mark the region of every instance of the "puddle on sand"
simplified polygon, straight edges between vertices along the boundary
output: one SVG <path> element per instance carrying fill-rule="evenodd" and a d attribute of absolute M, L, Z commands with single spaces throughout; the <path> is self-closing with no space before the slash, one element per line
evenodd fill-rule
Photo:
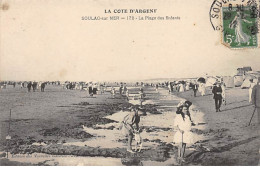
<path fill-rule="evenodd" d="M 86 128 L 82 130 L 95 136 L 95 137 L 89 139 L 83 142 L 68 142 L 63 145 L 85 146 L 105 148 L 118 148 L 126 147 L 123 142 L 118 142 L 119 139 L 124 139 L 124 138 L 121 133 L 121 131 L 115 128 L 113 130 L 101 129 Z"/>
<path fill-rule="evenodd" d="M 118 123 L 112 123 L 101 125 L 96 125 L 96 127 L 102 128 L 100 129 L 96 129 L 84 127 L 83 131 L 84 131 L 95 136 L 95 137 L 89 139 L 83 142 L 68 142 L 63 145 L 85 146 L 105 148 L 125 148 L 127 147 L 126 143 L 120 142 L 117 140 L 121 140 L 126 139 L 126 138 L 118 128 L 122 119 L 130 112 L 124 111 L 118 111 L 118 112 L 111 115 L 104 117 L 112 120 L 119 121 Z M 151 133 L 143 132 L 141 134 L 142 139 L 148 139 L 152 141 L 153 140 L 160 139 L 164 142 L 168 142 L 172 141 L 172 138 L 168 138 L 169 132 L 171 131 L 160 131 L 155 133 L 149 132 Z M 157 117 L 151 114 L 147 115 L 149 116 L 142 116 L 141 119 L 140 126 L 147 125 L 145 126 L 152 124 L 158 117 L 157 115 Z M 143 149 L 148 149 L 154 146 L 156 146 L 160 143 L 150 142 L 143 142 Z M 152 126 L 160 127 L 162 126 L 159 122 Z M 112 126 L 116 127 L 112 130 L 105 129 Z M 166 117 L 162 117 L 163 120 L 168 118 L 166 113 Z M 142 122 L 146 122 L 147 123 L 142 123 Z M 133 140 L 133 144 L 134 146 L 134 142 Z"/>
<path fill-rule="evenodd" d="M 143 166 L 169 166 L 176 165 L 178 164 L 175 158 L 172 156 L 172 157 L 163 162 L 155 161 L 144 161 L 142 162 Z"/>

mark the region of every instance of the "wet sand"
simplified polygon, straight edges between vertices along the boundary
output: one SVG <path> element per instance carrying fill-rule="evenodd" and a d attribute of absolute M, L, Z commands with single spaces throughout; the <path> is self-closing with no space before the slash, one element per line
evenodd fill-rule
<path fill-rule="evenodd" d="M 58 86 L 47 86 L 46 92 L 26 93 L 26 89 L 13 89 L 9 88 L 5 91 L 1 91 L 0 96 L 3 101 L 1 104 L 1 141 L 0 149 L 3 154 L 6 149 L 6 142 L 5 137 L 7 134 L 9 109 L 12 108 L 12 119 L 10 135 L 12 136 L 10 144 L 10 151 L 14 154 L 33 154 L 42 153 L 44 158 L 18 158 L 1 159 L 1 165 L 7 165 L 13 162 L 20 162 L 33 165 L 178 165 L 175 160 L 177 148 L 172 142 L 175 131 L 173 122 L 175 115 L 176 107 L 181 98 L 185 98 L 193 102 L 191 109 L 192 117 L 196 125 L 192 129 L 195 138 L 197 142 L 188 148 L 186 154 L 186 163 L 183 165 L 257 165 L 259 157 L 255 147 L 259 139 L 256 128 L 256 121 L 253 121 L 253 125 L 249 127 L 245 127 L 245 121 L 250 119 L 252 109 L 245 100 L 247 92 L 241 89 L 233 89 L 227 90 L 227 105 L 218 113 L 214 112 L 214 103 L 211 95 L 193 98 L 191 91 L 169 94 L 166 88 L 160 88 L 158 94 L 153 87 L 145 87 L 146 99 L 144 105 L 147 115 L 141 117 L 140 127 L 144 130 L 141 134 L 143 141 L 143 150 L 139 153 L 132 154 L 126 152 L 126 141 L 118 127 L 120 122 L 128 112 L 121 110 L 132 105 L 135 101 L 128 102 L 124 96 L 117 95 L 114 100 L 109 92 L 90 98 L 86 91 L 70 90 L 64 90 Z M 129 93 L 137 93 L 138 88 L 132 87 Z M 62 159 L 68 156 L 72 163 Z M 78 158 L 84 158 L 84 162 L 80 164 Z M 57 158 L 49 155 L 60 155 L 61 157 Z"/>

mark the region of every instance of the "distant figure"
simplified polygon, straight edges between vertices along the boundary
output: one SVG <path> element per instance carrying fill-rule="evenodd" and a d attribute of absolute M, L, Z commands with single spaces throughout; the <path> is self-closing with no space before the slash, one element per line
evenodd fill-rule
<path fill-rule="evenodd" d="M 80 83 L 80 90 L 83 90 L 84 84 L 82 83 Z"/>
<path fill-rule="evenodd" d="M 92 96 L 93 96 L 93 92 L 92 85 L 90 85 L 88 89 L 89 89 L 89 95 Z"/>
<path fill-rule="evenodd" d="M 41 84 L 41 92 L 44 92 L 46 83 L 44 82 L 42 83 Z"/>
<path fill-rule="evenodd" d="M 104 82 L 104 86 L 106 92 L 107 90 L 107 86 Z"/>
<path fill-rule="evenodd" d="M 141 93 L 145 92 L 144 91 L 142 87 L 140 89 Z"/>
<path fill-rule="evenodd" d="M 253 88 L 255 85 L 255 83 L 253 83 L 253 79 L 248 80 L 250 81 L 249 92 L 249 103 L 252 103 L 252 92 Z"/>
<path fill-rule="evenodd" d="M 156 92 L 158 92 L 158 87 L 159 87 L 157 83 L 156 85 Z"/>
<path fill-rule="evenodd" d="M 168 87 L 168 92 L 171 93 L 171 86 L 169 82 Z"/>
<path fill-rule="evenodd" d="M 258 77 L 258 81 L 256 85 L 253 87 L 252 92 L 252 103 L 255 107 L 258 115 L 258 125 L 260 125 L 260 77 Z"/>
<path fill-rule="evenodd" d="M 171 92 L 173 92 L 173 83 L 171 81 L 170 86 Z"/>
<path fill-rule="evenodd" d="M 93 95 L 96 95 L 98 90 L 97 89 L 97 84 L 94 84 L 93 89 Z"/>
<path fill-rule="evenodd" d="M 223 83 L 221 84 L 222 92 L 222 100 L 224 104 L 225 106 L 226 104 L 226 94 L 225 90 L 226 86 L 225 83 Z"/>
<path fill-rule="evenodd" d="M 35 92 L 37 87 L 37 82 L 33 82 L 32 86 L 33 90 L 33 92 Z"/>
<path fill-rule="evenodd" d="M 186 86 L 185 90 L 188 91 L 189 91 L 190 85 L 191 84 L 187 83 Z"/>
<path fill-rule="evenodd" d="M 104 88 L 102 83 L 99 87 L 100 87 L 100 93 L 103 94 L 104 92 Z"/>
<path fill-rule="evenodd" d="M 124 86 L 123 88 L 123 92 L 125 95 L 127 90 L 128 90 L 126 86 Z"/>
<path fill-rule="evenodd" d="M 114 87 L 112 87 L 111 92 L 113 98 L 115 98 L 115 96 L 116 92 Z"/>
<path fill-rule="evenodd" d="M 29 82 L 27 85 L 28 91 L 29 93 L 31 91 L 32 83 L 33 82 Z"/>
<path fill-rule="evenodd" d="M 23 88 L 24 87 L 24 83 L 22 82 L 21 81 L 21 86 L 19 87 Z"/>
<path fill-rule="evenodd" d="M 139 95 L 140 105 L 141 107 L 144 100 L 145 95 L 143 89 L 144 88 L 140 88 Z"/>
<path fill-rule="evenodd" d="M 180 162 L 183 161 L 184 156 L 185 152 L 186 144 L 192 144 L 193 142 L 193 135 L 191 131 L 191 129 L 192 123 L 188 114 L 188 108 L 185 106 L 184 106 L 180 114 L 177 114 L 174 120 L 174 126 L 176 126 L 177 130 L 177 131 L 174 136 L 174 142 L 179 144 L 178 149 L 178 159 Z"/>
<path fill-rule="evenodd" d="M 194 93 L 194 97 L 196 97 L 196 94 L 198 90 L 198 88 L 197 84 L 193 84 L 192 88 Z"/>
<path fill-rule="evenodd" d="M 214 94 L 213 99 L 215 100 L 215 104 L 216 112 L 220 112 L 221 111 L 220 109 L 222 102 L 222 89 L 220 85 L 220 82 L 216 82 L 218 83 L 213 87 L 212 92 Z"/>
<path fill-rule="evenodd" d="M 126 93 L 127 101 L 129 101 L 129 90 L 127 88 Z"/>
<path fill-rule="evenodd" d="M 206 91 L 206 88 L 204 83 L 200 83 L 200 86 L 201 96 L 204 96 Z"/>
<path fill-rule="evenodd" d="M 119 88 L 119 94 L 122 95 L 123 87 L 121 85 Z"/>
<path fill-rule="evenodd" d="M 16 84 L 16 82 L 13 82 L 13 88 L 15 88 Z"/>
<path fill-rule="evenodd" d="M 180 85 L 179 92 L 184 92 L 184 86 L 181 82 L 179 85 Z"/>

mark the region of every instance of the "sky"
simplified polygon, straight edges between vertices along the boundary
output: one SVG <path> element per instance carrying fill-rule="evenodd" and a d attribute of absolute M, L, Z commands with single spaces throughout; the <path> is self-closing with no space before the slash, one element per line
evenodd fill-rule
<path fill-rule="evenodd" d="M 19 1 L 10 0 L 1 2 L 7 4 L 9 9 L 0 11 L 1 15 L 0 20 L 0 80 L 64 80 L 87 81 L 98 80 L 102 81 L 119 80 L 136 80 L 156 78 L 174 78 L 197 77 L 207 75 L 235 75 L 237 67 L 250 66 L 255 70 L 260 70 L 259 49 L 251 49 L 233 50 L 221 44 L 221 33 L 213 30 L 209 21 L 209 10 L 212 2 L 207 0 L 195 1 L 189 0 L 185 1 L 177 0 L 135 0 L 131 1 L 123 0 L 114 0 L 110 1 L 100 0 L 80 0 L 76 2 L 67 0 L 59 0 Z M 160 21 L 141 20 L 128 21 L 124 20 L 116 21 L 91 21 L 81 20 L 81 16 L 117 16 L 124 17 L 129 16 L 179 16 L 181 20 L 168 20 Z M 105 14 L 104 9 L 157 9 L 157 14 Z"/>

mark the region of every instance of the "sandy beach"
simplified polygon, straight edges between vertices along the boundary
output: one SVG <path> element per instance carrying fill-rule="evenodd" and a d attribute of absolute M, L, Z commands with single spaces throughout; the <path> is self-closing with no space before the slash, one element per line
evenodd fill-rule
<path fill-rule="evenodd" d="M 118 94 L 113 99 L 109 92 L 89 97 L 86 91 L 72 90 L 65 90 L 58 86 L 48 85 L 45 92 L 35 92 L 27 93 L 26 89 L 14 88 L 9 88 L 0 91 L 1 130 L 0 141 L 0 165 L 113 165 L 179 165 L 176 161 L 177 145 L 173 143 L 173 138 L 176 131 L 173 122 L 176 115 L 176 106 L 183 98 L 192 102 L 191 115 L 195 125 L 191 128 L 196 142 L 187 148 L 184 165 L 259 165 L 259 136 L 256 116 L 254 117 L 251 125 L 247 126 L 253 111 L 253 106 L 248 103 L 248 89 L 232 88 L 226 90 L 227 104 L 223 105 L 220 112 L 215 112 L 213 97 L 209 87 L 204 96 L 193 97 L 193 91 L 169 94 L 166 88 L 160 88 L 157 93 L 154 87 L 144 87 L 146 98 L 143 108 L 147 115 L 141 117 L 140 126 L 142 130 L 143 148 L 141 152 L 133 154 L 126 152 L 127 140 L 118 128 L 123 118 L 128 112 L 126 108 L 131 106 L 135 101 L 127 101 L 125 97 Z M 6 138 L 8 131 L 10 108 L 12 115 L 10 131 L 11 140 L 7 143 Z M 139 88 L 131 87 L 130 92 L 135 93 Z M 7 148 L 9 152 L 8 159 L 4 158 Z"/>

